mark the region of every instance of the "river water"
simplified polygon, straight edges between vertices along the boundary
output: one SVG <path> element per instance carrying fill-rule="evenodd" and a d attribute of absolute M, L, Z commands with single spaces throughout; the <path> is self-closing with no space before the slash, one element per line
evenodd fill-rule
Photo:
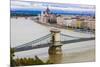
<path fill-rule="evenodd" d="M 95 59 L 95 50 L 94 52 L 95 46 L 95 41 L 93 40 L 89 41 L 76 43 L 67 44 L 63 46 L 62 45 L 62 50 L 60 55 L 55 55 L 57 56 L 51 55 L 49 55 L 48 51 L 49 47 L 42 48 L 38 49 L 30 50 L 26 51 L 18 52 L 15 53 L 15 58 L 20 58 L 29 57 L 33 58 L 36 55 L 43 60 L 46 60 L 51 58 L 52 61 L 52 57 L 53 58 L 54 62 L 58 61 L 57 59 L 61 60 L 61 59 L 63 60 L 58 62 L 60 63 L 73 62 L 90 61 L 94 61 Z M 13 47 L 29 42 L 39 38 L 46 35 L 50 33 L 50 31 L 51 27 L 44 26 L 35 22 L 29 18 L 27 19 L 26 19 L 22 17 L 18 17 L 20 18 L 15 19 L 17 18 L 11 18 L 11 47 Z M 67 34 L 72 36 L 83 37 L 91 37 L 95 36 L 93 34 L 81 33 L 70 31 L 68 30 L 60 29 L 62 33 Z M 71 59 L 72 57 L 73 59 L 73 60 Z M 56 56 L 56 59 L 54 59 L 55 58 Z"/>
<path fill-rule="evenodd" d="M 42 26 L 41 25 L 34 22 L 35 21 L 30 20 L 30 18 L 26 19 L 25 18 L 21 18 L 15 19 L 17 18 L 11 18 L 11 45 L 12 47 L 20 45 L 31 41 L 41 37 L 42 36 L 44 36 L 48 34 L 49 32 L 50 34 L 49 29 L 49 28 Z"/>

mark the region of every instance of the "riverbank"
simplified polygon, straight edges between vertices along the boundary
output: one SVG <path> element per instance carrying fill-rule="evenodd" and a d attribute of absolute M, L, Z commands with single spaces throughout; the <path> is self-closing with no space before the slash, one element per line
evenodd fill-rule
<path fill-rule="evenodd" d="M 79 28 L 75 28 L 62 25 L 61 25 L 54 23 L 52 24 L 48 23 L 44 23 L 40 22 L 37 18 L 34 19 L 30 18 L 39 24 L 44 25 L 42 26 L 52 27 L 60 29 L 70 30 L 76 32 L 82 33 L 86 33 L 95 34 L 95 30 L 90 30 L 85 28 L 83 29 Z"/>

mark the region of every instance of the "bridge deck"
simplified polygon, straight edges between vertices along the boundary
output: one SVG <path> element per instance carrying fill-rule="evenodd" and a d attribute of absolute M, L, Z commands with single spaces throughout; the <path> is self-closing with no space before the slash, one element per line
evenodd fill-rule
<path fill-rule="evenodd" d="M 22 51 L 35 49 L 47 47 L 51 45 L 51 43 L 45 43 L 47 44 L 42 44 L 34 46 L 35 47 L 29 46 L 19 48 L 15 48 L 15 52 L 17 52 Z M 95 40 L 95 38 L 93 37 L 89 38 L 84 38 L 71 40 L 65 41 L 61 41 L 62 44 L 66 44 L 78 42 L 86 41 L 91 40 Z"/>

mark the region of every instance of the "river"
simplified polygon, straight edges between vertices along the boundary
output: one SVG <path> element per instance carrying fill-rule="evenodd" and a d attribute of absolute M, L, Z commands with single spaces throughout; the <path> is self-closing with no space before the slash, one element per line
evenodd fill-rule
<path fill-rule="evenodd" d="M 50 33 L 50 31 L 51 27 L 44 26 L 35 22 L 29 18 L 27 19 L 26 19 L 22 17 L 18 17 L 20 18 L 15 19 L 17 18 L 11 18 L 11 47 L 13 47 L 29 42 L 39 38 L 46 35 Z M 63 46 L 62 47 L 63 59 L 61 60 L 64 60 L 60 63 L 73 62 L 89 61 L 95 61 L 95 40 L 91 40 L 91 41 L 80 42 L 76 43 L 67 44 Z M 18 52 L 15 53 L 15 58 L 31 57 L 34 57 L 36 55 L 43 60 L 47 60 L 49 55 L 48 56 L 48 51 L 49 47 L 44 47 L 46 48 L 43 48 L 31 50 L 26 51 Z M 76 32 L 63 29 L 60 29 L 62 33 L 73 36 L 82 37 L 94 37 L 94 34 L 84 33 Z M 73 60 L 71 59 L 72 57 L 73 59 Z M 59 59 L 59 56 L 58 57 Z"/>

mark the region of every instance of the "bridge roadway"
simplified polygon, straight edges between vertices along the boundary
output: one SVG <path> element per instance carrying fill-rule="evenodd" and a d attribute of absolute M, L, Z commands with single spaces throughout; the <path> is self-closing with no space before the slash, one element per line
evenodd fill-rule
<path fill-rule="evenodd" d="M 19 48 L 15 48 L 15 52 L 23 51 L 35 49 L 41 48 L 48 47 L 52 44 L 50 43 L 45 43 L 47 44 L 42 44 L 34 46 L 35 47 L 29 46 L 27 46 Z M 87 41 L 91 40 L 95 40 L 95 38 L 93 37 L 89 38 L 83 38 L 71 40 L 65 41 L 61 41 L 62 44 L 66 44 L 78 42 Z"/>

